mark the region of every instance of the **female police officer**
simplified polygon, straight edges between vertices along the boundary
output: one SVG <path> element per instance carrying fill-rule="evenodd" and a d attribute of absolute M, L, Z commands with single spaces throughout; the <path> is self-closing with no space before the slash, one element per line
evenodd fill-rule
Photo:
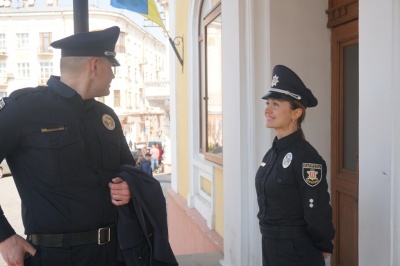
<path fill-rule="evenodd" d="M 267 105 L 265 109 L 266 127 L 275 129 L 276 135 L 272 147 L 265 155 L 257 173 L 255 181 L 259 208 L 258 216 L 262 237 L 263 265 L 280 266 L 285 265 L 325 265 L 324 259 L 328 257 L 333 250 L 333 239 L 335 233 L 332 222 L 332 213 L 326 177 L 327 170 L 325 161 L 304 137 L 301 124 L 305 117 L 305 108 L 317 106 L 317 100 L 296 74 L 286 66 L 278 65 L 273 69 L 271 89 L 263 98 Z"/>

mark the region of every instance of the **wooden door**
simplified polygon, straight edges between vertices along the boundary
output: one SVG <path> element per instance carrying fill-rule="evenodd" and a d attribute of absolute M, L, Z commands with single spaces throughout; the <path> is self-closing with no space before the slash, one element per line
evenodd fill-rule
<path fill-rule="evenodd" d="M 332 133 L 332 141 L 331 146 L 332 150 L 331 173 L 331 202 L 333 210 L 333 220 L 336 231 L 335 244 L 335 249 L 331 259 L 332 265 L 349 266 L 358 266 L 358 187 L 359 183 L 358 164 L 358 140 L 359 136 L 358 131 L 359 109 L 359 86 L 358 71 L 359 67 L 358 52 L 358 8 L 357 9 L 357 16 L 350 17 L 346 20 L 342 19 L 337 24 L 332 26 L 331 46 L 332 52 L 332 85 L 331 89 L 332 97 L 332 119 L 331 123 Z M 349 1 L 350 5 L 356 3 L 358 7 L 358 1 Z"/>

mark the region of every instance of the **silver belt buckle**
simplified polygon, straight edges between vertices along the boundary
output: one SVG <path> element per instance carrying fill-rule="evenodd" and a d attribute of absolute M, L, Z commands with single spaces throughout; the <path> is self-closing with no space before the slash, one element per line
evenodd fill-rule
<path fill-rule="evenodd" d="M 109 242 L 110 240 L 111 232 L 111 228 L 109 227 L 105 227 L 103 228 L 99 228 L 98 231 L 98 245 L 103 245 Z M 104 231 L 107 230 L 108 232 L 108 236 L 106 241 L 102 242 L 101 241 L 101 235 L 103 231 Z M 106 233 L 107 235 L 107 232 Z"/>

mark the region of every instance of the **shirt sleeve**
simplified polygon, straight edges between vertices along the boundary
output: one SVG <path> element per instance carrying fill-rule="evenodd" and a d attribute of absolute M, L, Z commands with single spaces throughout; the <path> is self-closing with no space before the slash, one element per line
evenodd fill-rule
<path fill-rule="evenodd" d="M 10 98 L 3 98 L 4 103 L 0 111 L 0 123 L 1 127 L 0 142 L 0 161 L 1 161 L 12 152 L 16 145 L 22 128 L 23 114 L 23 108 L 19 108 L 18 104 L 14 100 Z M 16 233 L 6 218 L 0 205 L 0 242 L 4 240 L 14 234 Z"/>
<path fill-rule="evenodd" d="M 333 245 L 332 241 L 335 235 L 335 232 L 332 221 L 332 209 L 330 203 L 330 195 L 328 191 L 328 184 L 326 179 L 327 171 L 326 163 L 320 156 L 314 155 L 304 155 L 301 159 L 296 169 L 300 191 L 304 215 L 304 218 L 307 224 L 307 229 L 315 245 L 322 251 L 332 253 L 333 251 Z"/>
<path fill-rule="evenodd" d="M 7 98 L 3 98 L 4 106 L 0 110 L 0 123 L 1 127 L 0 142 L 0 161 L 2 161 L 6 156 L 12 152 L 15 147 L 19 137 L 20 137 L 22 128 L 24 108 L 18 105 L 15 100 L 5 97 Z"/>
<path fill-rule="evenodd" d="M 4 214 L 2 209 L 0 205 L 0 242 L 15 234 L 15 232 L 14 230 L 4 215 Z"/>

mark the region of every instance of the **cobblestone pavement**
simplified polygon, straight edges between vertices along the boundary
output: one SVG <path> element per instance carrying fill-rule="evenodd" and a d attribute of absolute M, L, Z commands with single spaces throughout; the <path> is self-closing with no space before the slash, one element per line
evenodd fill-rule
<path fill-rule="evenodd" d="M 18 194 L 12 177 L 11 176 L 7 176 L 0 179 L 0 204 L 8 220 L 11 224 L 18 235 L 25 237 L 24 230 L 21 218 L 21 204 L 20 199 Z M 160 181 L 161 186 L 165 196 L 167 188 L 170 186 L 170 173 L 161 173 L 159 174 L 155 174 L 155 178 Z M 0 255 L 0 266 L 7 266 L 7 265 Z"/>

